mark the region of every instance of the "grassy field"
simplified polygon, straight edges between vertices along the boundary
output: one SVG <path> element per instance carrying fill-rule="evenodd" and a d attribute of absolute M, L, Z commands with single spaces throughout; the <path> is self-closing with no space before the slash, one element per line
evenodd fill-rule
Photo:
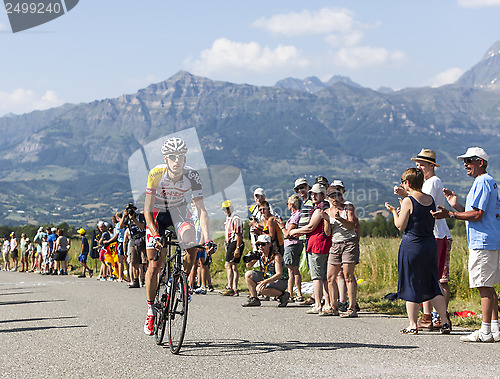
<path fill-rule="evenodd" d="M 356 275 L 359 283 L 358 288 L 358 302 L 363 310 L 392 314 L 405 314 L 405 305 L 403 300 L 391 301 L 383 299 L 386 294 L 396 292 L 398 279 L 397 268 L 397 258 L 398 250 L 401 238 L 366 237 L 361 239 L 361 250 L 360 263 L 356 268 Z M 468 288 L 468 279 L 467 264 L 468 254 L 466 238 L 458 235 L 454 240 L 451 251 L 450 278 L 451 299 L 449 309 L 451 314 L 456 311 L 470 310 L 479 315 L 481 311 L 480 306 L 480 299 L 478 290 Z M 211 266 L 212 282 L 216 288 L 223 289 L 227 282 L 224 265 L 225 259 L 224 240 L 220 238 L 215 241 L 218 245 L 218 249 L 213 258 L 213 262 Z M 75 237 L 72 241 L 69 263 L 76 268 L 70 273 L 77 274 L 81 272 L 81 267 L 78 262 L 78 257 L 80 246 L 80 239 Z M 453 324 L 467 326 L 480 325 L 480 318 L 461 318 L 456 317 L 452 318 Z M 240 276 L 239 288 L 243 291 L 247 290 L 243 277 L 246 269 L 242 261 L 239 266 Z M 99 262 L 89 258 L 88 264 L 93 268 L 99 267 Z M 250 241 L 245 239 L 245 252 L 249 251 L 251 247 Z"/>

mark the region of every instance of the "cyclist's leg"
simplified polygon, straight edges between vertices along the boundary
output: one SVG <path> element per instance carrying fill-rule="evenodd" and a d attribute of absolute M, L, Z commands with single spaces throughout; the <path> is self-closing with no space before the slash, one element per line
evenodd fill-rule
<path fill-rule="evenodd" d="M 148 302 L 153 302 L 155 297 L 158 279 L 158 275 L 162 268 L 165 260 L 166 249 L 162 249 L 161 257 L 157 261 L 153 261 L 156 256 L 156 249 L 148 248 L 146 251 L 148 258 L 148 267 L 145 278 L 147 298 Z"/>

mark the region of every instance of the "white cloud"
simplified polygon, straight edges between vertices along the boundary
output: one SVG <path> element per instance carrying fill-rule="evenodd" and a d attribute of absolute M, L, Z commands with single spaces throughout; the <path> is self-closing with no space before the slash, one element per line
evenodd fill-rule
<path fill-rule="evenodd" d="M 32 90 L 19 88 L 11 92 L 0 92 L 0 114 L 13 113 L 18 114 L 27 113 L 36 110 L 42 110 L 58 106 L 63 104 L 63 102 L 54 91 L 50 90 L 46 91 L 42 96 L 38 95 Z"/>
<path fill-rule="evenodd" d="M 496 6 L 500 5 L 500 0 L 458 0 L 458 5 L 462 7 L 470 8 L 487 7 L 492 6 Z"/>
<path fill-rule="evenodd" d="M 433 87 L 438 87 L 443 85 L 450 84 L 454 83 L 465 71 L 457 67 L 455 67 L 446 70 L 440 73 L 430 80 L 430 85 Z"/>
<path fill-rule="evenodd" d="M 278 45 L 274 50 L 266 46 L 262 47 L 259 43 L 253 41 L 248 43 L 236 42 L 223 38 L 214 41 L 211 48 L 202 51 L 199 59 L 195 60 L 188 59 L 184 61 L 184 65 L 190 70 L 197 74 L 206 75 L 218 72 L 230 70 L 234 73 L 243 72 L 265 73 L 271 71 L 281 70 L 285 68 L 301 68 L 309 66 L 309 61 L 301 56 L 300 51 L 294 46 Z"/>
<path fill-rule="evenodd" d="M 386 66 L 396 66 L 406 61 L 407 57 L 403 52 L 396 50 L 391 51 L 381 47 L 356 46 L 358 47 L 342 48 L 335 52 L 334 53 L 334 59 L 338 65 L 352 69 Z"/>
<path fill-rule="evenodd" d="M 293 12 L 285 14 L 280 14 L 267 18 L 262 17 L 256 20 L 253 24 L 254 27 L 261 28 L 276 34 L 282 34 L 288 36 L 294 36 L 308 34 L 325 34 L 335 32 L 347 33 L 355 28 L 356 23 L 353 17 L 353 12 L 347 9 L 338 9 L 324 8 L 318 11 L 311 11 L 305 10 L 299 13 Z"/>
<path fill-rule="evenodd" d="M 359 30 L 355 31 L 348 33 L 330 34 L 325 37 L 325 41 L 332 47 L 339 47 L 343 46 L 350 47 L 358 45 L 361 43 L 364 37 L 364 33 Z"/>

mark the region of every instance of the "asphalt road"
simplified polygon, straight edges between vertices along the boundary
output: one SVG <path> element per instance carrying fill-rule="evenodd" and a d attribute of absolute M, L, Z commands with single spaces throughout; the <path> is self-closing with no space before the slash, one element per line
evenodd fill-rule
<path fill-rule="evenodd" d="M 0 377 L 60 378 L 113 378 L 184 378 L 189 377 L 212 378 L 268 378 L 395 377 L 480 377 L 489 378 L 500 377 L 500 344 L 468 344 L 459 341 L 459 336 L 467 331 L 453 331 L 449 337 L 430 332 L 414 336 L 400 335 L 398 330 L 408 325 L 405 318 L 363 313 L 356 320 L 306 315 L 306 308 L 291 304 L 285 308 L 276 308 L 277 302 L 265 302 L 259 308 L 242 308 L 240 304 L 246 300 L 246 296 L 226 298 L 215 294 L 194 295 L 190 305 L 186 340 L 180 355 L 171 355 L 167 346 L 157 346 L 152 338 L 142 333 L 146 310 L 145 288 L 131 290 L 123 283 L 97 281 L 93 279 L 79 279 L 73 276 L 46 276 L 1 271 L 0 276 Z"/>

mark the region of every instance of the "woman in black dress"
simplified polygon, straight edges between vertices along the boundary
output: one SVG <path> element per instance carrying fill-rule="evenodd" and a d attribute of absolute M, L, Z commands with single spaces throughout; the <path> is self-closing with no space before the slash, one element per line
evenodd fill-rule
<path fill-rule="evenodd" d="M 418 334 L 417 320 L 420 303 L 429 300 L 438 312 L 443 322 L 441 334 L 449 334 L 451 330 L 450 322 L 447 317 L 444 297 L 442 295 L 438 282 L 437 246 L 433 232 L 434 224 L 434 219 L 430 212 L 435 210 L 435 205 L 432 196 L 425 194 L 421 191 L 424 180 L 423 172 L 416 168 L 410 168 L 404 171 L 401 181 L 403 187 L 410 195 L 400 200 L 401 210 L 397 209 L 385 202 L 386 209 L 393 214 L 395 227 L 405 232 L 400 247 L 398 257 L 398 297 L 405 300 L 410 326 L 400 331 L 404 334 Z"/>

